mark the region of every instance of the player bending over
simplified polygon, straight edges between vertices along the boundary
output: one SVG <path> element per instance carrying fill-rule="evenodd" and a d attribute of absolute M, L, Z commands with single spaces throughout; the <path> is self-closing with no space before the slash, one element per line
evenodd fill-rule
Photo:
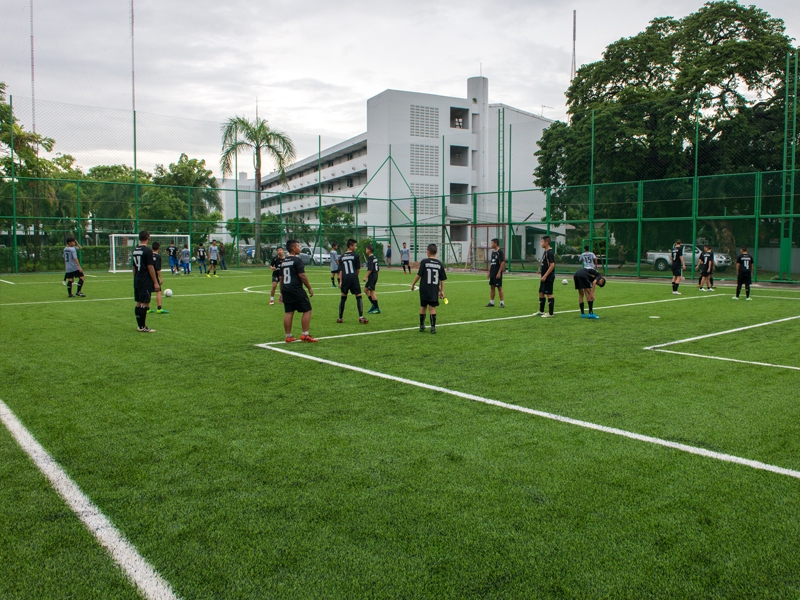
<path fill-rule="evenodd" d="M 341 280 L 339 273 L 339 264 L 338 243 L 333 241 L 331 245 L 330 256 L 330 268 L 331 284 L 333 288 L 337 287 L 336 279 L 338 279 L 340 286 Z"/>
<path fill-rule="evenodd" d="M 213 276 L 218 278 L 217 271 L 217 267 L 219 260 L 220 255 L 219 251 L 219 247 L 216 240 L 212 240 L 212 244 L 208 249 L 208 254 L 211 268 L 213 269 Z M 207 277 L 211 277 L 211 274 L 209 274 L 207 269 Z"/>
<path fill-rule="evenodd" d="M 408 270 L 408 274 L 411 274 L 410 264 L 409 259 L 410 251 L 407 247 L 407 245 L 404 241 L 400 250 L 400 256 L 404 274 L 406 273 L 406 269 Z"/>
<path fill-rule="evenodd" d="M 499 291 L 500 307 L 504 309 L 504 292 L 502 288 L 502 277 L 505 269 L 506 263 L 503 250 L 499 249 L 499 239 L 495 238 L 491 240 L 491 251 L 490 267 L 487 276 L 489 280 L 490 290 L 490 300 L 486 307 L 494 307 L 495 290 Z"/>
<path fill-rule="evenodd" d="M 150 238 L 150 234 L 144 230 L 139 233 L 140 244 L 134 250 L 132 259 L 134 280 L 135 312 L 139 332 L 148 333 L 156 332 L 146 326 L 146 317 L 148 313 L 152 292 L 160 289 L 158 277 L 155 271 L 153 253 L 147 244 Z"/>
<path fill-rule="evenodd" d="M 285 256 L 283 247 L 277 247 L 276 256 L 273 257 L 269 267 L 272 269 L 272 284 L 269 304 L 274 306 L 274 297 L 276 286 L 280 283 L 281 277 L 281 264 L 284 260 Z"/>
<path fill-rule="evenodd" d="M 366 246 L 367 262 L 367 275 L 364 280 L 366 293 L 371 302 L 372 306 L 367 313 L 371 314 L 380 314 L 375 288 L 377 283 L 379 270 L 378 261 L 374 254 L 374 248 L 371 244 Z"/>
<path fill-rule="evenodd" d="M 348 293 L 352 293 L 356 298 L 357 306 L 359 317 L 359 323 L 365 324 L 369 321 L 363 317 L 363 307 L 362 294 L 359 277 L 359 272 L 361 267 L 360 260 L 356 251 L 357 243 L 355 239 L 348 239 L 347 244 L 347 251 L 341 257 L 339 261 L 339 270 L 341 278 L 340 288 L 341 292 L 338 323 L 343 323 L 343 315 Z"/>
<path fill-rule="evenodd" d="M 750 295 L 750 289 L 754 268 L 753 257 L 749 255 L 747 246 L 742 246 L 740 255 L 736 258 L 737 270 L 737 282 L 736 295 L 732 298 L 738 301 L 742 286 L 745 286 L 746 296 L 746 300 L 751 300 Z"/>
<path fill-rule="evenodd" d="M 160 243 L 156 241 L 152 243 L 154 271 L 155 270 L 159 287 L 156 292 L 157 304 L 157 310 L 150 309 L 148 313 L 168 314 L 169 311 L 162 309 L 162 296 L 163 280 L 161 274 L 161 270 L 162 266 L 160 252 L 159 254 L 160 247 Z"/>
<path fill-rule="evenodd" d="M 82 297 L 86 297 L 81 291 L 85 281 L 85 277 L 78 259 L 77 251 L 75 247 L 77 243 L 76 238 L 72 237 L 68 237 L 66 241 L 67 244 L 63 252 L 63 256 L 65 263 L 65 278 L 67 281 L 68 297 L 73 297 L 72 288 L 75 277 L 79 278 L 76 294 L 73 296 Z"/>
<path fill-rule="evenodd" d="M 411 291 L 414 291 L 416 283 L 420 281 L 419 293 L 420 297 L 420 332 L 425 332 L 425 320 L 426 310 L 429 310 L 430 317 L 431 333 L 436 334 L 436 308 L 439 304 L 439 298 L 444 299 L 444 281 L 447 277 L 443 264 L 436 257 L 438 247 L 434 244 L 429 244 L 427 248 L 427 257 L 420 262 L 419 269 L 417 274 L 411 285 Z"/>
<path fill-rule="evenodd" d="M 304 342 L 317 342 L 318 340 L 312 337 L 309 332 L 312 310 L 309 298 L 314 296 L 313 290 L 304 271 L 304 265 L 300 256 L 300 243 L 296 240 L 288 240 L 287 245 L 290 255 L 281 261 L 280 267 L 281 294 L 278 300 L 283 303 L 285 312 L 284 317 L 285 340 L 288 344 L 297 340 L 292 334 L 293 317 L 296 311 L 302 313 L 301 323 L 302 327 L 302 334 L 300 340 Z M 304 291 L 303 286 L 307 287 L 308 295 Z"/>
<path fill-rule="evenodd" d="M 539 289 L 539 310 L 537 314 L 544 318 L 552 318 L 554 315 L 554 303 L 553 286 L 555 279 L 555 256 L 550 244 L 551 240 L 549 236 L 544 236 L 541 240 L 541 246 L 544 250 L 541 263 L 541 279 Z M 545 307 L 545 297 L 547 298 L 548 308 L 548 313 L 544 313 Z"/>
<path fill-rule="evenodd" d="M 678 289 L 682 279 L 683 271 L 685 268 L 685 260 L 683 254 L 683 247 L 680 239 L 677 239 L 671 251 L 672 271 L 672 292 L 675 296 L 681 294 Z"/>
<path fill-rule="evenodd" d="M 607 281 L 594 269 L 579 268 L 573 276 L 575 288 L 578 292 L 579 296 L 579 306 L 581 313 L 581 318 L 600 319 L 593 311 L 593 307 L 595 296 L 595 287 L 603 287 Z M 588 315 L 585 313 L 584 296 L 585 295 L 589 310 Z"/>

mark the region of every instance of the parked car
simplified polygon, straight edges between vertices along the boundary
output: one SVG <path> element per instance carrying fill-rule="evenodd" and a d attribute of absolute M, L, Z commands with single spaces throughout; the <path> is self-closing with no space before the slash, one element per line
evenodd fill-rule
<path fill-rule="evenodd" d="M 330 264 L 330 254 L 322 248 L 316 248 L 312 249 L 308 247 L 301 247 L 301 254 L 305 255 L 310 256 L 312 260 L 312 264 L 319 265 Z"/>
<path fill-rule="evenodd" d="M 671 270 L 671 251 L 664 252 L 648 251 L 645 256 L 645 262 L 653 265 L 653 268 L 658 271 L 664 271 Z M 714 251 L 715 270 L 722 272 L 732 265 L 732 260 L 729 254 Z M 687 244 L 683 244 L 683 250 L 684 260 L 688 268 L 691 268 L 691 256 L 692 248 L 694 248 L 695 256 L 694 264 L 697 264 L 703 251 L 700 246 L 694 246 Z"/>

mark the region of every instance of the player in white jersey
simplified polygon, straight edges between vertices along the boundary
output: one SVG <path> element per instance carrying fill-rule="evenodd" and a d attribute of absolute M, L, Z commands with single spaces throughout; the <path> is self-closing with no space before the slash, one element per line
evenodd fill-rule
<path fill-rule="evenodd" d="M 582 264 L 584 269 L 591 269 L 596 270 L 598 266 L 597 256 L 592 252 L 590 250 L 588 245 L 584 245 L 584 252 L 579 256 L 579 260 Z"/>

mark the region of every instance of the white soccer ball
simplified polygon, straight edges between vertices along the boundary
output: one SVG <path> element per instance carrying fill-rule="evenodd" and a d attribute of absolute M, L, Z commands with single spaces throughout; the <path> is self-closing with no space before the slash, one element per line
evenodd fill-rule
<path fill-rule="evenodd" d="M 196 257 L 192 257 L 192 262 L 195 262 L 196 261 Z"/>
<path fill-rule="evenodd" d="M 562 281 L 562 285 L 567 285 L 568 283 L 568 279 L 563 279 Z"/>
<path fill-rule="evenodd" d="M 164 295 L 167 297 L 171 297 L 173 294 L 172 290 L 171 289 L 167 289 L 164 291 Z"/>

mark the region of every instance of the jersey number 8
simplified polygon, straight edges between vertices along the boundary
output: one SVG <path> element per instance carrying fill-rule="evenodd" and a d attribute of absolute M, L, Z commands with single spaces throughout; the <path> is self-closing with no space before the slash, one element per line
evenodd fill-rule
<path fill-rule="evenodd" d="M 287 285 L 291 283 L 291 274 L 290 267 L 287 267 L 283 269 L 284 274 L 283 279 L 283 283 Z"/>

